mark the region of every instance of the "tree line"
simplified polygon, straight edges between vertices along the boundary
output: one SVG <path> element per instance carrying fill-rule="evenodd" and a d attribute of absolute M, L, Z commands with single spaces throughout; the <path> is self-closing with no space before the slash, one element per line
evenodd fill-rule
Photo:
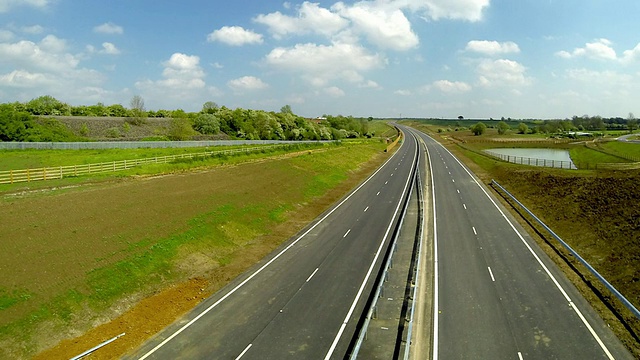
<path fill-rule="evenodd" d="M 289 105 L 283 106 L 279 112 L 237 108 L 233 110 L 211 101 L 204 103 L 200 112 L 186 112 L 182 109 L 170 110 L 146 110 L 143 98 L 137 95 L 132 98 L 127 109 L 122 104 L 106 105 L 102 104 L 74 106 L 62 102 L 51 96 L 45 95 L 23 103 L 19 102 L 0 104 L 0 141 L 77 141 L 88 140 L 75 135 L 54 117 L 60 116 L 117 117 L 125 118 L 130 125 L 144 125 L 149 118 L 171 118 L 167 137 L 172 140 L 186 140 L 195 135 L 209 135 L 226 134 L 229 138 L 255 140 L 335 140 L 347 138 L 370 137 L 374 135 L 369 130 L 368 122 L 372 119 L 325 115 L 316 119 L 308 119 L 294 114 Z"/>

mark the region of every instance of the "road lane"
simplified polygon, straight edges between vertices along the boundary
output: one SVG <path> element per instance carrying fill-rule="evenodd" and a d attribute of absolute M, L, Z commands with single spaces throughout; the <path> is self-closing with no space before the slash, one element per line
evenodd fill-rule
<path fill-rule="evenodd" d="M 285 357 L 304 358 L 343 358 L 347 350 L 389 240 L 390 230 L 397 221 L 398 209 L 402 199 L 406 194 L 409 176 L 412 170 L 417 148 L 415 141 L 405 141 L 396 154 L 355 192 L 313 224 L 300 236 L 291 240 L 278 251 L 201 305 L 183 320 L 159 334 L 141 348 L 132 358 L 169 359 L 179 358 L 202 359 L 281 359 Z"/>
<path fill-rule="evenodd" d="M 518 224 L 502 208 L 489 193 L 453 155 L 426 135 L 420 134 L 427 146 L 432 171 L 437 254 L 437 279 L 433 282 L 437 286 L 434 313 L 434 359 L 610 359 L 632 359 L 630 355 L 574 287 Z"/>

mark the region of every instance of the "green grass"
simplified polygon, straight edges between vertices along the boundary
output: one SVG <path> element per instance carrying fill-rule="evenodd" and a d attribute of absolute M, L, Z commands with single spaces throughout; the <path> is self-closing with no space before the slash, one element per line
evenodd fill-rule
<path fill-rule="evenodd" d="M 607 163 L 622 163 L 627 161 L 616 156 L 614 156 L 582 146 L 575 146 L 570 149 L 570 155 L 572 160 L 578 168 L 595 168 L 598 164 Z"/>
<path fill-rule="evenodd" d="M 618 141 L 611 141 L 603 144 L 602 143 L 602 147 L 607 151 L 621 156 L 627 156 L 632 157 L 638 159 L 635 161 L 640 161 L 640 144 L 634 143 L 630 143 Z"/>
<path fill-rule="evenodd" d="M 383 151 L 386 146 L 377 139 L 357 144 L 321 145 L 326 151 L 311 152 L 298 156 L 270 163 L 284 173 L 284 177 L 292 179 L 291 184 L 278 186 L 273 196 L 248 196 L 243 194 L 264 190 L 236 189 L 232 192 L 222 192 L 209 195 L 216 207 L 189 220 L 187 226 L 161 239 L 127 239 L 128 248 L 116 254 L 107 254 L 101 264 L 108 263 L 108 258 L 114 256 L 121 260 L 92 270 L 86 274 L 86 282 L 81 287 L 64 291 L 32 311 L 25 317 L 0 328 L 0 338 L 18 339 L 26 354 L 34 350 L 29 339 L 35 334 L 35 330 L 45 322 L 53 322 L 60 327 L 69 326 L 76 315 L 88 309 L 98 313 L 108 310 L 114 303 L 126 296 L 156 288 L 160 285 L 179 280 L 186 275 L 176 268 L 176 263 L 190 253 L 197 252 L 206 254 L 221 267 L 236 261 L 241 261 L 242 248 L 262 235 L 269 235 L 273 227 L 287 220 L 289 212 L 336 187 L 348 177 L 348 173 L 356 169 L 375 154 Z M 29 294 L 12 293 L 0 290 L 0 310 L 12 307 Z M 211 159 L 195 163 L 199 166 L 211 166 L 221 159 Z M 243 159 L 260 158 L 260 154 L 251 154 Z M 194 165 L 182 162 L 168 166 Z M 241 161 L 234 157 L 223 161 Z"/>
<path fill-rule="evenodd" d="M 35 149 L 15 150 L 0 150 L 0 171 L 5 170 L 15 170 L 20 169 L 49 167 L 118 161 L 123 160 L 158 157 L 170 155 L 174 155 L 205 152 L 206 151 L 219 151 L 247 147 L 256 147 L 255 144 L 250 146 L 224 146 L 189 148 L 151 148 L 129 149 L 114 149 L 68 150 L 39 150 Z M 257 145 L 258 146 L 269 146 L 267 145 Z"/>

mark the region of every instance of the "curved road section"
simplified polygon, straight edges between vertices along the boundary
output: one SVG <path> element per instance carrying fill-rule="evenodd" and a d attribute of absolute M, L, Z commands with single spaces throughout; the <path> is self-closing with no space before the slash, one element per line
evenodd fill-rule
<path fill-rule="evenodd" d="M 434 255 L 434 293 L 432 358 L 440 359 L 633 359 L 629 353 L 575 288 L 478 179 L 446 149 L 425 134 L 412 130 L 422 138 L 426 144 L 431 171 L 432 210 Z"/>
<path fill-rule="evenodd" d="M 134 359 L 286 359 L 343 359 L 347 353 L 398 219 L 401 205 L 406 197 L 418 154 L 417 141 L 411 136 L 392 157 L 369 178 L 334 207 L 328 211 L 299 235 L 289 241 L 253 269 L 202 303 L 184 319 L 156 335 L 134 355 Z"/>

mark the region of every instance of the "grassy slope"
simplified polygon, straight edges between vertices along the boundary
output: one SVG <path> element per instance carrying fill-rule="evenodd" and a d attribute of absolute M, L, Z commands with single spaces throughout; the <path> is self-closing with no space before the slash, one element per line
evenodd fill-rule
<path fill-rule="evenodd" d="M 98 215 L 84 219 L 93 210 L 87 209 L 74 215 L 70 210 L 63 217 L 76 216 L 76 222 L 60 217 L 57 223 L 55 212 L 42 209 L 36 218 L 42 219 L 41 230 L 58 223 L 61 228 L 77 227 L 84 236 L 81 242 L 104 241 L 106 237 L 91 235 L 91 230 L 84 230 L 77 225 L 90 220 L 93 229 L 106 229 L 127 219 L 119 219 L 117 215 L 127 218 L 139 211 L 152 211 L 171 214 L 172 222 L 159 230 L 157 221 L 145 217 L 133 218 L 135 227 L 117 226 L 113 227 L 103 254 L 88 253 L 89 258 L 74 260 L 91 266 L 74 275 L 73 281 L 62 281 L 57 288 L 44 291 L 39 288 L 30 288 L 29 277 L 23 283 L 0 291 L 0 318 L 4 318 L 0 332 L 0 347 L 11 356 L 31 354 L 42 345 L 38 328 L 47 323 L 61 333 L 75 327 L 87 326 L 87 321 L 78 324 L 78 314 L 94 318 L 126 295 L 156 288 L 160 285 L 211 272 L 211 268 L 225 267 L 242 261 L 242 249 L 254 246 L 270 235 L 273 228 L 286 221 L 302 207 L 339 186 L 359 167 L 384 149 L 384 144 L 377 140 L 359 143 L 325 147 L 321 150 L 309 151 L 300 156 L 286 157 L 264 162 L 254 158 L 253 162 L 210 172 L 183 175 L 166 184 L 160 179 L 107 182 L 89 190 L 102 199 L 133 198 L 124 209 L 116 204 L 101 203 L 103 207 L 114 206 L 112 210 L 104 209 L 105 216 Z M 1 218 L 10 218 L 20 206 L 28 208 L 32 205 L 40 208 L 49 201 L 81 203 L 82 188 L 46 195 L 31 194 L 23 198 L 11 198 Z M 49 232 L 50 254 L 55 257 L 66 245 L 52 237 L 65 236 L 63 230 Z M 30 239 L 21 239 L 19 230 L 10 237 L 0 236 L 0 245 L 7 246 L 8 242 L 29 244 Z M 200 268 L 191 264 L 193 254 L 205 260 Z M 37 263 L 62 263 L 41 255 Z M 200 167 L 218 165 L 207 162 L 194 164 Z M 158 182 L 154 192 L 145 192 L 144 188 L 153 187 Z M 189 187 L 180 194 L 180 186 Z M 9 269 L 5 279 L 12 278 Z M 3 222 L 8 227 L 12 222 Z"/>

